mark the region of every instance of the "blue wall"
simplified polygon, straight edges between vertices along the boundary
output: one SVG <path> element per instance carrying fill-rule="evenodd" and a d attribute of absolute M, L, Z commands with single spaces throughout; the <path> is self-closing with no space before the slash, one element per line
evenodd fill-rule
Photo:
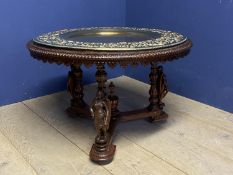
<path fill-rule="evenodd" d="M 127 17 L 126 24 L 129 26 L 135 26 L 157 28 L 161 28 L 176 31 L 188 36 L 193 40 L 194 46 L 190 55 L 184 59 L 168 63 L 164 65 L 168 80 L 168 83 L 171 91 L 196 100 L 228 111 L 233 112 L 233 5 L 232 0 L 162 0 L 128 0 L 126 5 L 127 11 Z M 148 82 L 148 74 L 149 68 L 140 67 L 140 71 L 129 67 L 126 71 L 126 75 L 130 76 L 143 81 Z"/>
<path fill-rule="evenodd" d="M 0 105 L 8 104 L 30 98 L 52 93 L 66 88 L 66 77 L 68 68 L 64 66 L 51 65 L 42 63 L 31 58 L 25 47 L 27 41 L 40 34 L 64 28 L 70 28 L 94 26 L 125 26 L 125 1 L 123 0 L 69 0 L 0 0 L 0 19 L 1 23 L 0 32 L 1 39 L 0 44 Z M 84 69 L 85 78 L 84 79 L 85 83 L 94 82 L 94 76 L 95 68 L 88 70 Z M 110 71 L 109 77 L 114 77 L 123 74 L 123 70 L 119 69 L 115 69 L 114 71 Z"/>

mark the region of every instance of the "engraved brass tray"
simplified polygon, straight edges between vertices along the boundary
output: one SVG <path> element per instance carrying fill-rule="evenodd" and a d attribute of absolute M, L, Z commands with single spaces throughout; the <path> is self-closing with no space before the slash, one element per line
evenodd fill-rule
<path fill-rule="evenodd" d="M 155 29 L 139 28 L 117 27 L 97 27 L 93 28 L 66 29 L 65 29 L 41 35 L 33 40 L 35 43 L 44 45 L 52 47 L 74 49 L 94 50 L 111 51 L 117 51 L 144 50 L 164 48 L 175 46 L 184 42 L 188 39 L 180 34 L 174 32 L 162 30 Z"/>

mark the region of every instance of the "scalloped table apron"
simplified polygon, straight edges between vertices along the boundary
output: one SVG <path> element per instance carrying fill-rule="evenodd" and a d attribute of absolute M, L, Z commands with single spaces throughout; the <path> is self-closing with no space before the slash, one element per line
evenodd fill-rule
<path fill-rule="evenodd" d="M 164 104 L 162 100 L 168 92 L 166 78 L 162 66 L 158 66 L 159 63 L 172 60 L 183 57 L 188 54 L 192 46 L 191 40 L 180 34 L 174 32 L 156 29 L 117 27 L 102 27 L 98 28 L 90 28 L 66 29 L 48 33 L 40 36 L 28 42 L 27 47 L 29 49 L 31 56 L 44 62 L 62 64 L 72 67 L 68 74 L 68 91 L 72 97 L 70 106 L 66 111 L 70 116 L 81 117 L 91 117 L 94 121 L 94 123 L 97 133 L 95 140 L 90 152 L 90 159 L 95 162 L 100 163 L 108 163 L 112 161 L 115 153 L 116 147 L 112 142 L 115 129 L 118 123 L 147 118 L 151 122 L 166 120 L 168 116 L 163 110 Z M 114 92 L 115 86 L 113 82 L 109 83 L 108 92 L 107 94 L 105 84 L 107 80 L 107 74 L 105 70 L 106 64 L 113 69 L 118 63 L 122 68 L 131 65 L 150 64 L 151 70 L 149 77 L 150 81 L 149 100 L 147 108 L 130 111 L 118 111 L 118 104 L 119 98 Z M 95 76 L 98 85 L 96 95 L 90 105 L 86 104 L 84 99 L 82 80 L 83 73 L 80 65 L 84 65 L 88 68 L 95 65 L 97 70 Z"/>

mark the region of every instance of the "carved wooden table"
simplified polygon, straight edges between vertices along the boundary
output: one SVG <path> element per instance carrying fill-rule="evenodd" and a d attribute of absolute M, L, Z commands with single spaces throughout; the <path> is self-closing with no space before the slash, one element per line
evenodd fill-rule
<path fill-rule="evenodd" d="M 79 29 L 66 29 L 42 35 L 29 42 L 27 46 L 30 52 L 31 56 L 42 61 L 51 63 L 64 64 L 70 66 L 71 70 L 68 75 L 68 90 L 72 96 L 71 105 L 66 111 L 71 115 L 78 116 L 93 117 L 97 132 L 97 136 L 90 152 L 90 156 L 91 160 L 101 163 L 107 163 L 111 161 L 115 153 L 116 146 L 112 144 L 113 137 L 115 128 L 118 122 L 125 122 L 134 120 L 147 118 L 151 121 L 157 121 L 166 120 L 168 116 L 163 110 L 164 104 L 162 100 L 168 92 L 166 80 L 162 66 L 158 66 L 158 63 L 173 60 L 184 56 L 188 54 L 192 45 L 191 41 L 182 35 L 173 32 L 154 29 L 134 28 L 83 28 Z M 105 84 L 107 80 L 107 74 L 104 67 L 107 65 L 113 68 L 118 64 L 125 68 L 128 65 L 151 64 L 151 71 L 149 75 L 151 86 L 149 92 L 150 97 L 148 107 L 143 109 L 122 112 L 118 110 L 118 98 L 114 91 L 115 85 L 111 82 L 109 86 L 108 96 Z M 82 73 L 81 65 L 85 65 L 88 68 L 95 64 L 97 69 L 95 76 L 98 86 L 96 96 L 93 100 L 92 104 L 88 105 L 84 102 L 83 97 Z"/>

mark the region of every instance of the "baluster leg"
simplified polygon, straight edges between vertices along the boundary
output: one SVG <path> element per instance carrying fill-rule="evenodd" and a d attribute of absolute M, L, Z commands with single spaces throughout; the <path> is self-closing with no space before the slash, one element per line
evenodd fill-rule
<path fill-rule="evenodd" d="M 69 115 L 74 116 L 90 116 L 88 105 L 84 102 L 83 97 L 84 97 L 83 88 L 82 82 L 83 72 L 80 66 L 81 65 L 71 65 L 71 71 L 69 71 L 68 76 L 68 78 L 67 89 L 71 96 L 72 97 L 71 102 L 71 106 L 66 110 Z"/>
<path fill-rule="evenodd" d="M 95 126 L 97 133 L 97 135 L 95 139 L 95 142 L 92 147 L 89 156 L 90 154 L 90 159 L 95 162 L 102 163 L 107 163 L 112 160 L 115 153 L 116 146 L 112 144 L 112 135 L 110 127 L 111 127 L 111 111 L 112 113 L 111 101 L 107 98 L 105 90 L 106 89 L 105 84 L 107 80 L 107 74 L 104 69 L 104 64 L 97 64 L 96 80 L 98 84 L 97 93 L 90 107 L 91 114 L 94 119 Z"/>
<path fill-rule="evenodd" d="M 151 86 L 149 92 L 150 95 L 149 100 L 150 103 L 147 109 L 150 111 L 154 111 L 154 115 L 149 118 L 151 122 L 157 121 L 166 120 L 168 116 L 163 110 L 164 104 L 162 101 L 163 97 L 164 98 L 168 91 L 167 88 L 166 78 L 163 72 L 163 70 L 162 66 L 157 66 L 157 64 L 152 62 L 151 65 L 151 71 L 149 75 L 150 81 Z"/>

